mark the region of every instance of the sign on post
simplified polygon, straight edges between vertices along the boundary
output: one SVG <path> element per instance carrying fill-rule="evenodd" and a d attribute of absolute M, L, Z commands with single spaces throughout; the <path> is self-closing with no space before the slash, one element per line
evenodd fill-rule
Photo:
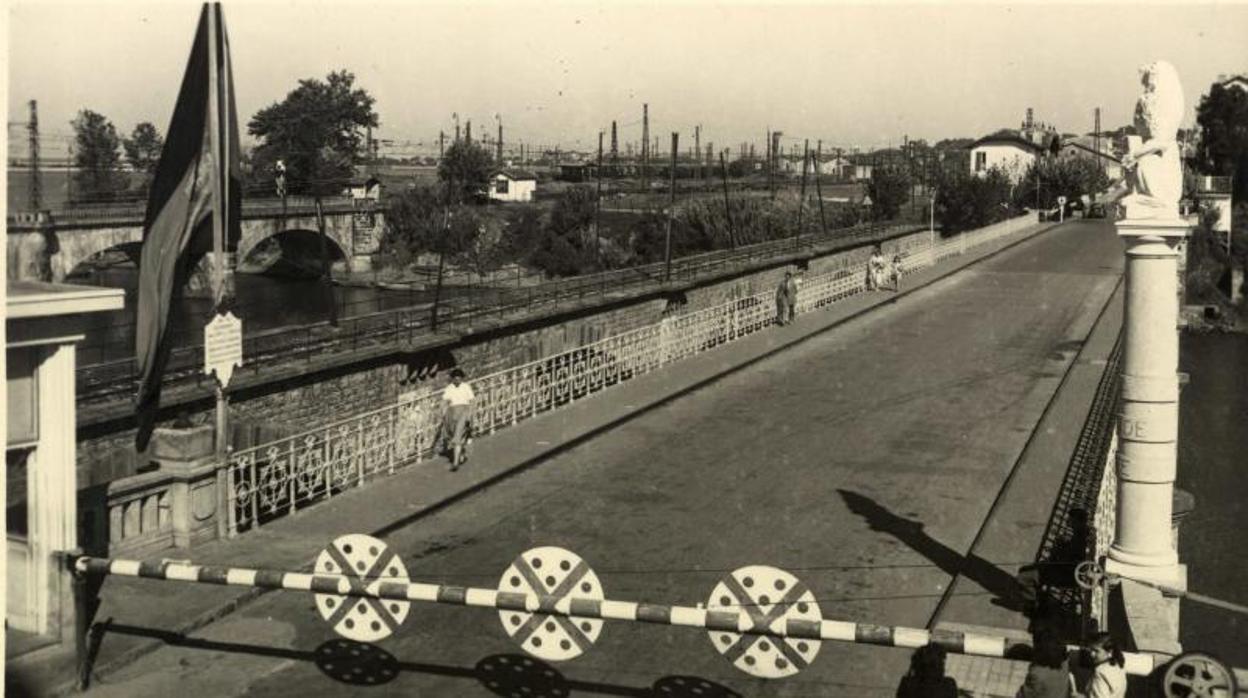
<path fill-rule="evenodd" d="M 1059 206 L 1059 222 L 1064 221 L 1065 206 L 1067 201 L 1067 197 L 1063 196 L 1059 196 L 1057 199 Z"/>
<path fill-rule="evenodd" d="M 228 312 L 216 315 L 204 328 L 204 370 L 206 374 L 215 374 L 222 387 L 228 386 L 234 369 L 243 365 L 242 323 L 241 319 Z"/>

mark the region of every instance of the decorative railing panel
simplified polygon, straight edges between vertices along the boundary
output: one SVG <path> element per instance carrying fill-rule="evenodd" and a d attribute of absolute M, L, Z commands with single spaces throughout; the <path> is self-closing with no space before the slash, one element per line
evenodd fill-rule
<path fill-rule="evenodd" d="M 1097 495 L 1093 529 L 1091 559 L 1099 564 L 1103 562 L 1113 541 L 1116 524 L 1116 497 L 1117 493 L 1116 454 L 1118 445 L 1117 426 L 1115 421 Z M 1089 612 L 1090 616 L 1101 630 L 1106 627 L 1106 586 L 1102 584 L 1092 591 Z"/>
<path fill-rule="evenodd" d="M 432 391 L 401 396 L 395 404 L 301 434 L 231 454 L 226 465 L 230 531 L 232 535 L 364 483 L 429 456 L 434 449 L 441 416 L 441 394 Z M 685 359 L 767 328 L 776 321 L 774 289 L 703 309 L 670 315 L 657 323 L 607 338 L 555 355 L 474 379 L 474 431 L 485 435 L 560 407 L 673 362 Z M 1025 228 L 1031 221 L 1018 219 L 948 240 L 935 240 L 925 231 L 886 244 L 886 254 L 901 251 L 903 274 L 917 271 L 940 259 Z M 831 263 L 833 271 L 811 276 L 800 291 L 797 312 L 808 312 L 865 291 L 865 262 L 870 249 L 857 248 L 836 254 L 845 264 Z"/>

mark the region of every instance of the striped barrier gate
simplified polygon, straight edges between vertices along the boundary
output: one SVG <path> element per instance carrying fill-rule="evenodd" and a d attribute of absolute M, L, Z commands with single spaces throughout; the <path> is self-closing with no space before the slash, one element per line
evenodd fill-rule
<path fill-rule="evenodd" d="M 389 637 L 403 622 L 413 601 L 495 609 L 506 632 L 527 653 L 544 661 L 565 661 L 583 654 L 599 639 L 605 621 L 635 622 L 702 629 L 708 633 L 713 647 L 738 669 L 759 678 L 782 678 L 794 675 L 814 662 L 823 640 L 916 649 L 932 643 L 956 654 L 1028 660 L 1031 646 L 1002 636 L 824 619 L 812 592 L 797 577 L 777 568 L 757 564 L 736 569 L 717 583 L 704 604 L 686 606 L 607 599 L 601 582 L 585 561 L 571 551 L 551 546 L 530 549 L 517 557 L 502 574 L 497 589 L 411 582 L 398 555 L 377 538 L 356 534 L 339 537 L 321 553 L 311 573 L 210 566 L 164 560 L 158 562 L 71 556 L 68 563 L 78 579 L 94 575 L 112 575 L 194 583 L 309 592 L 315 594 L 319 612 L 337 634 L 353 641 L 374 642 Z M 1234 695 L 1234 674 L 1208 655 L 1185 655 L 1170 663 L 1167 679 L 1180 666 L 1175 696 Z M 1127 674 L 1142 676 L 1152 674 L 1163 662 L 1148 653 L 1125 653 Z"/>

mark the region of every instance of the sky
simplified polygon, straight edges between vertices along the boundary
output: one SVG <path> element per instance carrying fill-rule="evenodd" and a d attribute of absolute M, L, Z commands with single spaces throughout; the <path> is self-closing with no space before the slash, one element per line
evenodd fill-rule
<path fill-rule="evenodd" d="M 672 131 L 680 132 L 682 151 L 692 142 L 694 125 L 702 125 L 702 146 L 733 147 L 749 139 L 761 149 L 767 128 L 783 131 L 786 146 L 822 139 L 826 147 L 881 147 L 911 139 L 978 137 L 999 128 L 1018 127 L 1029 106 L 1037 119 L 1072 133 L 1090 132 L 1097 105 L 1106 129 L 1128 123 L 1139 90 L 1137 68 L 1160 57 L 1176 65 L 1186 93 L 1189 125 L 1200 97 L 1219 74 L 1248 73 L 1248 2 L 1208 4 L 899 4 L 587 1 L 539 4 L 528 0 L 447 3 L 244 1 L 224 3 L 232 53 L 240 121 L 282 98 L 301 80 L 345 68 L 376 98 L 381 124 L 374 137 L 435 149 L 439 130 L 454 132 L 453 113 L 494 134 L 501 118 L 505 141 L 593 150 L 599 131 L 618 121 L 621 144 L 640 140 L 642 104 L 649 103 L 651 134 L 667 149 Z M 143 120 L 166 132 L 200 9 L 194 2 L 11 2 L 7 19 L 9 151 L 22 147 L 28 100 L 37 99 L 45 153 L 62 152 L 75 113 L 85 106 L 105 115 L 125 134 Z"/>

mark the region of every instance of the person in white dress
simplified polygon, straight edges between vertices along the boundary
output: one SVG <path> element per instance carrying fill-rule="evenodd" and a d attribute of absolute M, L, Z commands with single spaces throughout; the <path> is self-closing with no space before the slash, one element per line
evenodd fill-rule
<path fill-rule="evenodd" d="M 465 379 L 465 374 L 459 367 L 451 371 L 451 381 L 443 391 L 444 414 L 441 429 L 441 441 L 444 451 L 450 455 L 451 463 L 450 471 L 455 471 L 467 459 L 466 446 L 470 437 L 472 405 L 475 397 L 472 387 Z"/>

